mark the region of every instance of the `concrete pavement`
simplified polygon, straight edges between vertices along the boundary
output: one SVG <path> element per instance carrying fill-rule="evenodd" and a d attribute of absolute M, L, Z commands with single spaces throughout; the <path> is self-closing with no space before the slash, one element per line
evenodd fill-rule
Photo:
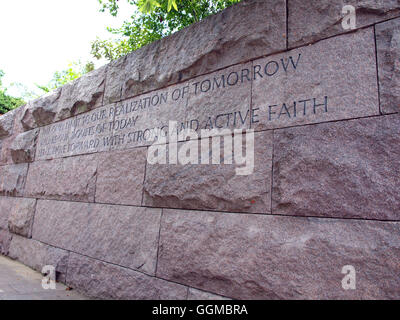
<path fill-rule="evenodd" d="M 0 256 L 0 300 L 82 300 L 89 299 L 73 290 L 69 291 L 66 286 L 60 283 L 56 283 L 56 289 L 54 290 L 49 289 L 47 290 L 43 289 L 41 284 L 43 277 L 41 274 L 18 262 L 10 259 L 1 255 Z"/>

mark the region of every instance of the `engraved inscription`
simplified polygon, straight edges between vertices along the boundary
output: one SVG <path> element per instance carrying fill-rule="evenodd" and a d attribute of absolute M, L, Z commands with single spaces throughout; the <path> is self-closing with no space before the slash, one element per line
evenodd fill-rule
<path fill-rule="evenodd" d="M 60 122 L 41 128 L 37 151 L 37 159 L 47 159 L 94 152 L 116 150 L 150 145 L 167 137 L 170 130 L 176 130 L 177 134 L 189 128 L 198 132 L 203 129 L 248 129 L 263 130 L 377 114 L 379 109 L 375 90 L 370 89 L 376 87 L 374 48 L 367 39 L 373 38 L 372 29 L 366 29 L 340 39 L 333 38 L 322 41 L 312 46 L 304 47 L 251 62 L 234 66 L 209 74 L 197 77 L 179 84 L 134 97 L 118 103 L 102 107 Z M 358 75 L 348 73 L 349 68 L 361 71 Z M 176 128 L 168 128 L 170 122 L 175 124 Z"/>

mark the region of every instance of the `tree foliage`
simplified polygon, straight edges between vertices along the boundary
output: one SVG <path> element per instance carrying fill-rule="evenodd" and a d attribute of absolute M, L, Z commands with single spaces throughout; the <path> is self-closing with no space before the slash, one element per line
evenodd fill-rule
<path fill-rule="evenodd" d="M 20 106 L 24 104 L 25 104 L 24 100 L 19 98 L 13 97 L 7 94 L 7 89 L 2 87 L 2 80 L 1 80 L 4 75 L 4 71 L 0 70 L 0 114 L 3 114 Z"/>
<path fill-rule="evenodd" d="M 241 0 L 126 0 L 133 7 L 133 13 L 129 21 L 125 21 L 120 28 L 108 28 L 109 32 L 117 36 L 117 40 L 101 40 L 99 38 L 92 42 L 92 48 L 91 52 L 94 57 L 98 59 L 105 58 L 111 61 L 154 41 L 158 40 L 222 10 L 231 5 Z M 118 0 L 98 0 L 101 6 L 101 11 L 109 13 L 115 17 L 119 11 Z"/>
<path fill-rule="evenodd" d="M 37 87 L 45 92 L 49 92 L 68 83 L 72 81 L 93 70 L 94 70 L 94 66 L 93 62 L 89 62 L 84 64 L 79 61 L 77 62 L 72 62 L 68 64 L 67 68 L 61 71 L 56 71 L 53 76 L 52 80 L 46 85 L 42 85 L 36 84 Z"/>

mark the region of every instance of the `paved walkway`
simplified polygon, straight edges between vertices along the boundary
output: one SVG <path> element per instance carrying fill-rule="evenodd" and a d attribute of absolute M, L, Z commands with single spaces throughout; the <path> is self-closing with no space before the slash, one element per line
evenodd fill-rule
<path fill-rule="evenodd" d="M 43 277 L 40 273 L 36 272 L 22 264 L 0 255 L 0 300 L 83 300 L 87 298 L 72 290 L 68 291 L 66 286 L 57 282 L 55 290 L 44 290 L 41 285 Z"/>

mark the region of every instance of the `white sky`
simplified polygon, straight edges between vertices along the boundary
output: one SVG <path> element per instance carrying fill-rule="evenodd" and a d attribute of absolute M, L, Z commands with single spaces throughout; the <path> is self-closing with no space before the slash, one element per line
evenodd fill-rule
<path fill-rule="evenodd" d="M 123 21 L 132 15 L 133 6 L 128 5 L 126 1 L 120 0 L 120 10 L 117 18 L 113 17 L 107 12 L 99 13 L 100 5 L 97 0 L 0 0 L 0 67 L 6 74 L 3 80 L 3 85 L 6 86 L 13 82 L 20 82 L 31 90 L 35 89 L 34 83 L 46 85 L 51 79 L 55 71 L 60 71 L 66 68 L 69 62 L 80 60 L 84 62 L 90 59 L 95 62 L 97 67 L 106 62 L 97 62 L 90 56 L 90 42 L 98 36 L 103 39 L 110 38 L 111 34 L 107 33 L 106 26 L 120 27 Z M 7 92 L 18 96 L 18 91 L 14 89 Z"/>

